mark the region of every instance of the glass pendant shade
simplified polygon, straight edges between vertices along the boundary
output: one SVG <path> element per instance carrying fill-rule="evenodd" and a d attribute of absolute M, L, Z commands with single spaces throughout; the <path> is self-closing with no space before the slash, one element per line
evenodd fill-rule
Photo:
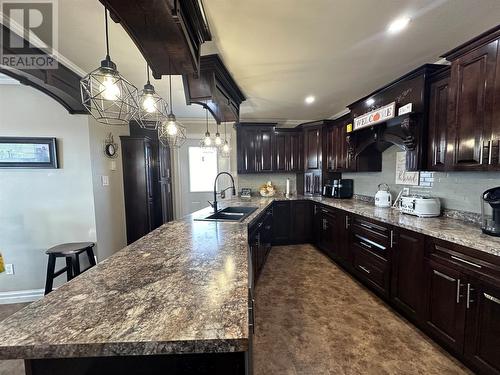
<path fill-rule="evenodd" d="M 226 123 L 224 123 L 224 140 L 221 145 L 220 148 L 220 156 L 224 158 L 229 158 L 230 156 L 231 147 L 230 146 L 228 141 L 227 140 Z"/>
<path fill-rule="evenodd" d="M 118 71 L 115 63 L 111 61 L 109 54 L 109 45 L 108 30 L 107 9 L 105 9 L 106 41 L 106 58 L 101 61 L 101 66 L 91 72 L 81 79 L 80 84 L 82 104 L 93 117 L 99 122 L 110 125 L 127 125 L 130 120 L 138 109 L 138 98 L 137 88 L 125 79 Z"/>
<path fill-rule="evenodd" d="M 161 123 L 167 120 L 168 106 L 165 100 L 156 93 L 153 86 L 149 83 L 143 86 L 145 88 L 138 93 L 138 109 L 134 116 L 134 120 L 136 120 L 140 127 L 147 129 L 157 130 Z"/>
<path fill-rule="evenodd" d="M 166 146 L 172 148 L 178 148 L 182 146 L 185 142 L 187 138 L 186 133 L 186 129 L 181 123 L 177 121 L 174 114 L 171 113 L 167 115 L 167 119 L 162 122 L 161 123 L 158 128 L 158 137 L 161 143 Z"/>
<path fill-rule="evenodd" d="M 209 131 L 208 118 L 208 110 L 205 106 L 206 116 L 206 131 L 203 137 L 200 142 L 200 146 L 203 147 L 212 147 L 213 145 L 212 138 L 211 140 L 211 135 Z"/>

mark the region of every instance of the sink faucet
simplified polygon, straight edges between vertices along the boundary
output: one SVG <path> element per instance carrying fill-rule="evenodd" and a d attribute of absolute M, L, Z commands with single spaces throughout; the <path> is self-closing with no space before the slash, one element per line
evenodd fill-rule
<path fill-rule="evenodd" d="M 229 176 L 230 177 L 232 182 L 232 186 L 222 190 L 219 194 L 223 197 L 224 192 L 229 189 L 232 189 L 232 194 L 236 196 L 236 191 L 233 177 L 230 173 L 226 172 L 222 172 L 218 173 L 214 181 L 214 191 L 213 189 L 214 195 L 214 199 L 213 203 L 209 201 L 208 203 L 209 203 L 214 210 L 215 214 L 218 210 L 217 196 L 218 194 L 216 190 L 217 186 L 217 181 L 218 177 L 224 174 Z"/>

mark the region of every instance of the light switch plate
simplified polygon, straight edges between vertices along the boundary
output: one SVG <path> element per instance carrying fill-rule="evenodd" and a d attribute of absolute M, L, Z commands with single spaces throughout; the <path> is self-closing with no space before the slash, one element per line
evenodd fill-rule
<path fill-rule="evenodd" d="M 14 275 L 14 265 L 12 264 L 5 264 L 5 271 L 6 275 Z"/>
<path fill-rule="evenodd" d="M 115 162 L 114 160 L 110 162 L 110 170 L 112 171 L 116 171 L 117 167 L 116 166 L 116 160 Z"/>
<path fill-rule="evenodd" d="M 102 186 L 109 186 L 109 176 L 103 175 L 102 177 L 101 175 Z"/>

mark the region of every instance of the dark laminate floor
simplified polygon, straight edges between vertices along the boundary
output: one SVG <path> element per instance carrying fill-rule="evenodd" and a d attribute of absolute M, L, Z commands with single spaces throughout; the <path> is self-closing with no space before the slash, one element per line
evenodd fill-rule
<path fill-rule="evenodd" d="M 22 360 L 11 360 L 5 361 L 0 360 L 0 375 L 24 375 L 24 365 Z M 27 303 L 21 303 L 17 304 L 12 304 L 0 305 L 0 322 L 6 318 L 19 310 L 24 307 L 28 305 Z"/>
<path fill-rule="evenodd" d="M 255 375 L 282 374 L 305 374 L 309 375 L 330 374 L 471 374 L 468 370 L 405 320 L 390 310 L 375 296 L 370 293 L 311 245 L 273 247 L 256 289 L 256 331 L 254 345 L 254 357 Z"/>

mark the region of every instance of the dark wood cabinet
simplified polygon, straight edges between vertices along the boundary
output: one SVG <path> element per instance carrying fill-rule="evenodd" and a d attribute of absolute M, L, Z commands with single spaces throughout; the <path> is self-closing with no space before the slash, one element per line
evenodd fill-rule
<path fill-rule="evenodd" d="M 456 352 L 462 352 L 465 332 L 465 316 L 466 310 L 463 296 L 464 276 L 460 271 L 454 268 L 432 260 L 429 260 L 426 265 L 426 289 L 425 300 L 424 323 L 428 331 L 441 342 L 451 349 Z"/>
<path fill-rule="evenodd" d="M 500 291 L 499 279 L 497 282 L 487 282 L 474 278 L 465 286 L 466 299 L 467 319 L 466 335 L 464 352 L 465 358 L 473 364 L 482 374 L 500 374 Z"/>
<path fill-rule="evenodd" d="M 294 131 L 279 130 L 275 132 L 274 163 L 274 171 L 279 172 L 299 172 L 303 170 L 303 143 L 302 132 Z"/>
<path fill-rule="evenodd" d="M 248 230 L 249 234 L 249 250 L 250 252 L 249 257 L 251 262 L 251 266 L 253 278 L 253 284 L 255 285 L 260 275 L 271 249 L 271 244 L 273 233 L 273 218 L 274 208 L 272 207 L 266 210 L 261 216 L 257 218 L 255 222 L 249 226 Z"/>
<path fill-rule="evenodd" d="M 324 170 L 331 172 L 346 172 L 355 170 L 355 162 L 348 152 L 347 131 L 347 126 L 351 121 L 351 116 L 348 114 L 337 119 L 327 122 L 323 131 L 323 158 L 324 162 L 323 166 Z"/>
<path fill-rule="evenodd" d="M 428 170 L 437 171 L 446 169 L 447 132 L 448 98 L 450 74 L 450 68 L 446 67 L 433 77 L 430 87 L 429 112 L 428 124 L 429 128 L 428 155 Z"/>
<path fill-rule="evenodd" d="M 337 259 L 336 239 L 337 240 L 336 236 L 337 220 L 335 213 L 332 209 L 324 207 L 320 207 L 320 225 L 319 232 L 318 247 L 322 250 L 332 259 Z"/>
<path fill-rule="evenodd" d="M 305 170 L 322 169 L 322 122 L 319 124 L 315 124 L 311 125 L 309 124 L 304 126 L 304 140 L 305 162 Z"/>
<path fill-rule="evenodd" d="M 498 143 L 500 132 L 500 128 L 498 108 L 500 95 L 500 78 L 498 74 L 500 67 L 499 47 L 500 27 L 482 35 L 468 43 L 453 50 L 444 55 L 451 63 L 451 75 L 448 94 L 448 146 L 446 158 L 447 169 L 458 170 L 495 170 L 499 169 L 498 152 Z"/>
<path fill-rule="evenodd" d="M 272 243 L 277 245 L 282 244 L 288 244 L 290 241 L 290 236 L 291 232 L 290 228 L 291 220 L 291 208 L 290 201 L 274 201 L 273 204 L 273 239 Z"/>
<path fill-rule="evenodd" d="M 309 171 L 304 173 L 304 195 L 321 195 L 322 191 L 322 170 L 317 170 L 315 171 Z"/>
<path fill-rule="evenodd" d="M 392 253 L 391 300 L 398 308 L 405 312 L 407 316 L 415 321 L 420 317 L 424 288 L 424 256 L 425 236 L 421 234 L 400 228 L 393 228 L 393 246 Z"/>
<path fill-rule="evenodd" d="M 290 233 L 291 242 L 296 244 L 303 243 L 307 243 L 311 241 L 312 232 L 312 228 L 311 215 L 312 209 L 311 202 L 306 200 L 301 201 L 290 201 L 291 208 L 290 213 L 291 213 L 290 220 L 291 220 Z"/>
<path fill-rule="evenodd" d="M 247 125 L 239 124 L 237 128 L 237 165 L 238 173 L 250 173 L 273 172 L 275 167 L 275 154 L 274 156 L 275 145 L 274 124 L 264 125 Z"/>

